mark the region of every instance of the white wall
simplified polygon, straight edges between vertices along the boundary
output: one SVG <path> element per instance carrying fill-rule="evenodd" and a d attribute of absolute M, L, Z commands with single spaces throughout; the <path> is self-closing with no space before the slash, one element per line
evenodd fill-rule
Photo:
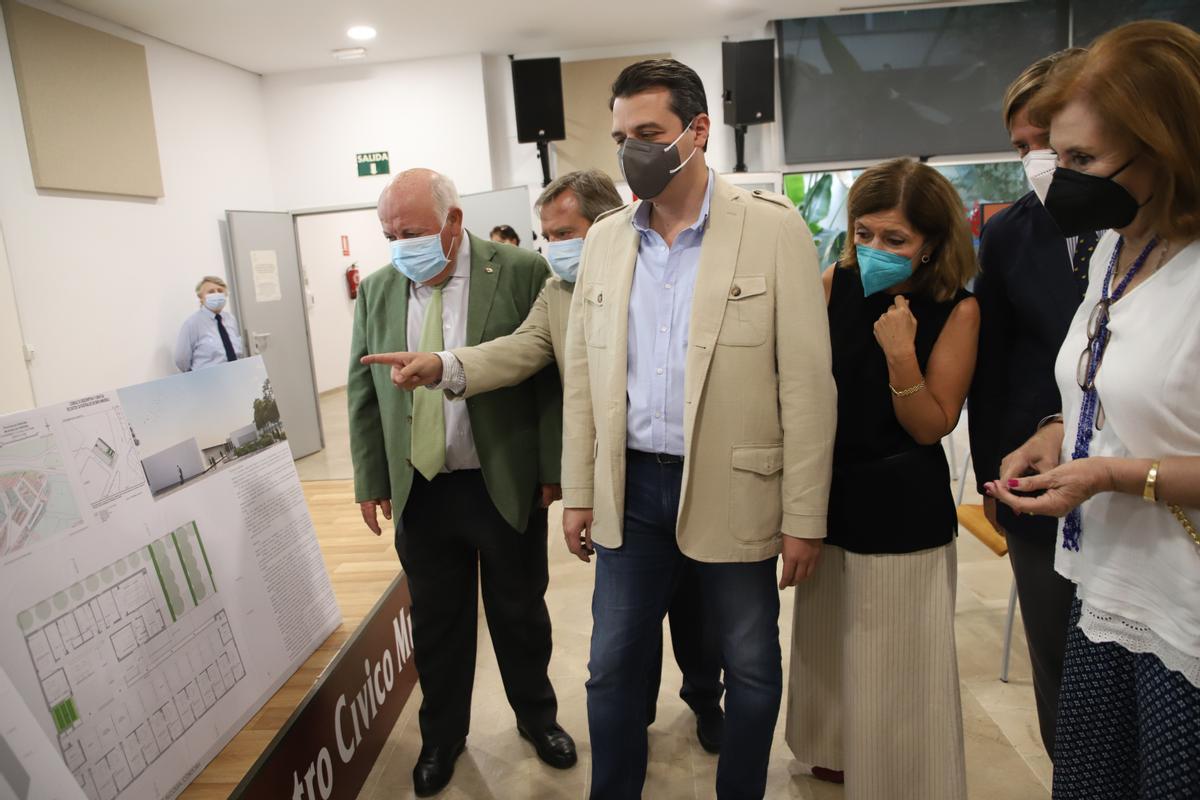
<path fill-rule="evenodd" d="M 5 338 L 20 337 L 37 352 L 29 372 L 37 403 L 49 404 L 100 389 L 152 379 L 173 372 L 170 353 L 180 322 L 196 305 L 191 289 L 199 275 L 226 271 L 220 228 L 226 209 L 296 210 L 374 203 L 388 177 L 357 178 L 354 156 L 360 152 L 388 150 L 393 173 L 410 166 L 429 166 L 453 177 L 464 194 L 525 184 L 536 197 L 542 173 L 534 145 L 517 145 L 508 58 L 475 54 L 383 64 L 339 65 L 325 69 L 261 77 L 108 23 L 50 0 L 31 0 L 32 5 L 145 45 L 166 196 L 158 202 L 38 191 L 33 186 L 6 36 L 0 31 L 0 208 L 0 224 L 6 232 L 12 284 L 24 331 L 7 326 Z M 721 40 L 669 41 L 550 54 L 573 60 L 665 51 L 695 68 L 706 84 L 714 126 L 707 159 L 719 171 L 728 171 L 734 163 L 732 131 L 721 123 Z M 752 170 L 779 169 L 782 151 L 773 124 L 750 129 L 748 156 Z M 320 274 L 330 286 L 309 286 L 325 311 L 343 297 L 341 267 Z M 730 31 L 731 38 L 754 38 L 765 31 Z M 371 253 L 362 268 L 387 261 Z M 351 260 L 359 255 L 362 237 L 355 237 Z"/>
<path fill-rule="evenodd" d="M 706 157 L 709 165 L 719 172 L 730 172 L 736 162 L 733 128 L 724 124 L 721 98 L 723 86 L 721 37 L 704 39 L 649 42 L 622 46 L 529 54 L 521 54 L 521 58 L 558 57 L 565 61 L 586 60 L 652 53 L 667 53 L 695 70 L 704 84 L 713 125 Z M 485 81 L 489 94 L 488 123 L 492 140 L 493 179 L 497 187 L 541 183 L 541 167 L 536 154 L 536 145 L 517 143 L 515 115 L 509 60 L 504 56 L 484 56 Z M 746 138 L 746 158 L 749 169 L 755 173 L 783 170 L 783 154 L 780 122 L 751 126 Z M 727 35 L 731 41 L 774 37 L 771 29 L 754 28 L 746 30 L 730 30 Z M 607 97 L 598 100 L 606 103 Z M 552 160 L 554 147 L 551 143 Z"/>
<path fill-rule="evenodd" d="M 362 152 L 389 151 L 392 175 L 408 167 L 429 167 L 453 178 L 462 194 L 493 189 L 482 55 L 469 55 L 382 64 L 347 65 L 264 77 L 264 99 L 271 143 L 271 161 L 277 199 L 282 209 L 295 210 L 345 205 L 374 204 L 389 178 L 385 176 L 357 178 L 355 155 Z"/>
<path fill-rule="evenodd" d="M 219 226 L 226 209 L 273 208 L 266 127 L 259 76 L 161 42 L 54 3 L 36 1 L 29 4 L 145 45 L 165 194 L 159 202 L 39 191 L 33 184 L 6 33 L 0 32 L 0 207 L 0 214 L 25 341 L 37 351 L 29 370 L 38 404 L 51 404 L 98 390 L 149 380 L 175 371 L 169 354 L 182 319 L 196 307 L 194 284 L 201 275 L 226 271 Z"/>

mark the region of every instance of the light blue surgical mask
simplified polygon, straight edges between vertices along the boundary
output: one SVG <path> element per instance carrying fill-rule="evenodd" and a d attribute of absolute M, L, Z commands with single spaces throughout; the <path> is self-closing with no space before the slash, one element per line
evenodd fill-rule
<path fill-rule="evenodd" d="M 582 237 L 548 243 L 546 257 L 555 275 L 565 282 L 571 283 L 575 282 L 584 242 Z"/>
<path fill-rule="evenodd" d="M 214 313 L 220 312 L 224 307 L 227 299 L 224 293 L 215 292 L 206 295 L 204 298 L 204 306 Z"/>
<path fill-rule="evenodd" d="M 898 254 L 862 245 L 856 245 L 856 252 L 859 271 L 865 297 L 901 283 L 911 277 L 914 269 L 912 260 Z"/>
<path fill-rule="evenodd" d="M 436 234 L 408 239 L 396 239 L 391 242 L 392 265 L 413 282 L 423 283 L 434 278 L 444 270 L 448 262 L 448 258 L 442 247 L 440 236 L 445 224 Z"/>

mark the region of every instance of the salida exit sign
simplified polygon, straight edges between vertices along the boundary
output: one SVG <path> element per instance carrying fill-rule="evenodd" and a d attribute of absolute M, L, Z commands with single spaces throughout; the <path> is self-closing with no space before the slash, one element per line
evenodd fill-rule
<path fill-rule="evenodd" d="M 390 174 L 388 151 L 361 153 L 356 155 L 358 176 L 363 177 Z"/>

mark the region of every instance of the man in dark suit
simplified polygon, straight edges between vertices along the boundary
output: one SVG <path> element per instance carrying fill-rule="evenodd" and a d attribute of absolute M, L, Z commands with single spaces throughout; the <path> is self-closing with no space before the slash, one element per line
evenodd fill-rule
<path fill-rule="evenodd" d="M 1065 240 L 1042 203 L 1055 164 L 1047 130 L 1029 124 L 1027 107 L 1056 63 L 1084 51 L 1066 50 L 1043 59 L 1028 67 L 1007 90 L 1003 109 L 1012 144 L 1024 162 L 1034 189 L 990 221 L 982 233 L 979 255 L 981 273 L 974 287 L 981 314 L 977 364 L 968 409 L 970 439 L 977 480 L 989 521 L 1006 533 L 1031 659 L 1041 733 L 1048 754 L 1053 758 L 1055 722 L 1070 609 L 1075 586 L 1053 570 L 1057 519 L 1030 515 L 1018 517 L 983 492 L 983 484 L 999 477 L 1002 458 L 1025 442 L 1043 419 L 1062 411 L 1054 371 L 1056 358 L 1071 321 L 1086 291 L 1089 259 L 1098 238 L 1095 234 Z"/>
<path fill-rule="evenodd" d="M 454 404 L 433 390 L 399 391 L 391 383 L 389 366 L 364 364 L 368 354 L 418 349 L 436 351 L 478 343 L 511 333 L 522 323 L 550 273 L 538 254 L 476 238 L 465 230 L 457 193 L 450 179 L 428 170 L 410 170 L 398 175 L 381 196 L 377 215 L 392 247 L 393 263 L 364 279 L 356 305 L 348 393 L 356 495 L 367 527 L 379 535 L 377 510 L 395 521 L 395 544 L 412 593 L 414 653 L 424 696 L 419 716 L 423 745 L 413 776 L 417 796 L 434 795 L 448 783 L 468 732 L 477 632 L 477 587 L 481 582 L 483 601 L 507 696 L 516 714 L 518 733 L 533 742 L 539 757 L 552 766 L 565 769 L 576 762 L 575 744 L 556 722 L 557 704 L 547 673 L 551 650 L 551 625 L 544 599 L 548 581 L 546 498 L 557 490 L 561 433 L 561 392 L 556 372 L 544 372 L 518 385 Z"/>

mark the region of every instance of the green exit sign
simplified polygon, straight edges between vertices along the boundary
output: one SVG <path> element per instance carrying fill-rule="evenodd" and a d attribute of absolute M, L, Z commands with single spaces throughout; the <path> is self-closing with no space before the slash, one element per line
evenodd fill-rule
<path fill-rule="evenodd" d="M 356 156 L 357 162 L 358 176 L 365 177 L 390 174 L 388 151 L 381 152 L 361 153 Z"/>

